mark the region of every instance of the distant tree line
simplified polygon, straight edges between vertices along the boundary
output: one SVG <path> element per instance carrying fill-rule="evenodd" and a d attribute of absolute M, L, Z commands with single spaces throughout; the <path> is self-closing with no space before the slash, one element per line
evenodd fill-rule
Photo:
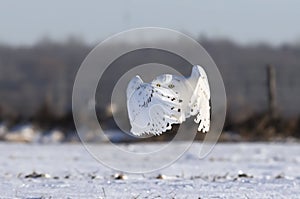
<path fill-rule="evenodd" d="M 71 99 L 74 80 L 81 63 L 93 47 L 77 40 L 71 39 L 62 43 L 45 40 L 32 46 L 16 46 L 0 45 L 0 120 L 12 125 L 20 122 L 31 121 L 48 128 L 57 125 L 66 128 L 75 128 L 72 121 Z M 215 61 L 223 77 L 227 94 L 228 103 L 227 118 L 225 126 L 226 130 L 236 130 L 242 132 L 249 130 L 262 120 L 268 108 L 267 77 L 265 68 L 267 64 L 273 65 L 276 70 L 277 96 L 279 116 L 285 120 L 276 124 L 281 126 L 274 130 L 288 128 L 291 136 L 299 136 L 300 122 L 299 118 L 300 114 L 300 77 L 300 45 L 283 45 L 274 47 L 266 44 L 240 45 L 228 40 L 213 40 L 201 39 L 200 42 Z M 111 120 L 111 115 L 106 114 L 108 102 L 97 106 L 100 120 Z M 109 88 L 109 81 L 115 73 L 107 73 L 105 81 Z M 108 94 L 105 90 L 96 94 L 100 97 Z M 170 60 L 166 63 L 177 64 L 176 60 Z M 269 122 L 272 127 L 274 121 L 265 121 L 264 126 Z M 121 63 L 125 65 L 126 59 Z"/>

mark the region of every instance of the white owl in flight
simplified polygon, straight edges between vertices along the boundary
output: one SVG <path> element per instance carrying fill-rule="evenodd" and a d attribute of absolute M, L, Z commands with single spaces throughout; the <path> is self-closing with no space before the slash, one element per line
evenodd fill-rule
<path fill-rule="evenodd" d="M 129 82 L 127 89 L 127 104 L 128 114 L 131 126 L 131 131 L 134 135 L 139 136 L 146 134 L 155 135 L 159 135 L 171 129 L 173 124 L 179 124 L 183 122 L 188 118 L 192 116 L 197 117 L 193 120 L 199 124 L 198 131 L 208 132 L 210 127 L 210 90 L 207 76 L 203 68 L 197 65 L 193 66 L 193 67 L 191 76 L 187 78 L 169 74 L 164 74 L 157 77 L 150 83 L 144 83 L 143 81 L 138 75 Z"/>

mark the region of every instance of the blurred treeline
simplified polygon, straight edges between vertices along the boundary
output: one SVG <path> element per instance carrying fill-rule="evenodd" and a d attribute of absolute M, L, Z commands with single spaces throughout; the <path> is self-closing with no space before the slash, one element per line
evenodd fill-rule
<path fill-rule="evenodd" d="M 236 132 L 249 140 L 264 139 L 276 136 L 283 137 L 287 136 L 300 137 L 300 77 L 300 45 L 290 45 L 273 46 L 265 44 L 240 45 L 229 40 L 217 40 L 199 39 L 201 43 L 215 61 L 223 77 L 228 100 L 227 115 L 225 126 L 225 131 Z M 11 126 L 26 122 L 31 122 L 45 129 L 56 127 L 74 130 L 71 106 L 72 90 L 75 77 L 81 63 L 93 47 L 79 40 L 72 38 L 64 42 L 56 42 L 49 40 L 43 40 L 32 46 L 16 46 L 0 45 L 0 120 Z M 276 86 L 278 117 L 270 118 L 268 114 L 268 98 L 266 66 L 273 65 L 276 70 Z M 105 107 L 99 108 L 105 110 L 99 119 L 110 120 L 111 116 Z"/>
<path fill-rule="evenodd" d="M 33 46 L 15 47 L 0 45 L 0 118 L 6 122 L 13 123 L 32 121 L 51 123 L 59 122 L 62 118 L 67 119 L 71 119 L 71 99 L 73 82 L 80 64 L 91 49 L 92 48 L 75 39 L 70 39 L 64 43 L 58 43 L 47 39 L 40 42 Z"/>

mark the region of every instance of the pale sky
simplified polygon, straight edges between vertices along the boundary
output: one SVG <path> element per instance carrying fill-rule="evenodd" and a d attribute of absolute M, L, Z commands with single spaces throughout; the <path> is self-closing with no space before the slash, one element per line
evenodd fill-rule
<path fill-rule="evenodd" d="M 44 37 L 49 37 L 55 40 L 61 41 L 72 35 L 80 37 L 90 43 L 94 43 L 118 32 L 132 28 L 151 26 L 155 26 L 169 28 L 184 32 L 196 38 L 201 35 L 205 35 L 209 38 L 229 38 L 241 43 L 256 43 L 261 41 L 276 45 L 287 42 L 291 43 L 300 40 L 300 0 L 208 0 L 204 1 L 198 0 L 109 0 L 105 1 L 95 0 L 88 1 L 62 0 L 43 1 L 39 0 L 0 0 L 0 43 L 19 45 L 30 45 Z"/>

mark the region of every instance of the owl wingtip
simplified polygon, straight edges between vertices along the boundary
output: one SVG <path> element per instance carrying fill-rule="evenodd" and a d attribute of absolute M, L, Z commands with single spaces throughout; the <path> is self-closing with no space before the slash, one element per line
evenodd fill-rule
<path fill-rule="evenodd" d="M 142 82 L 142 78 L 138 75 L 136 75 L 135 78 L 141 80 Z"/>
<path fill-rule="evenodd" d="M 200 71 L 198 72 L 203 71 L 204 71 L 203 67 L 199 65 L 194 65 L 193 68 L 193 70 Z"/>

